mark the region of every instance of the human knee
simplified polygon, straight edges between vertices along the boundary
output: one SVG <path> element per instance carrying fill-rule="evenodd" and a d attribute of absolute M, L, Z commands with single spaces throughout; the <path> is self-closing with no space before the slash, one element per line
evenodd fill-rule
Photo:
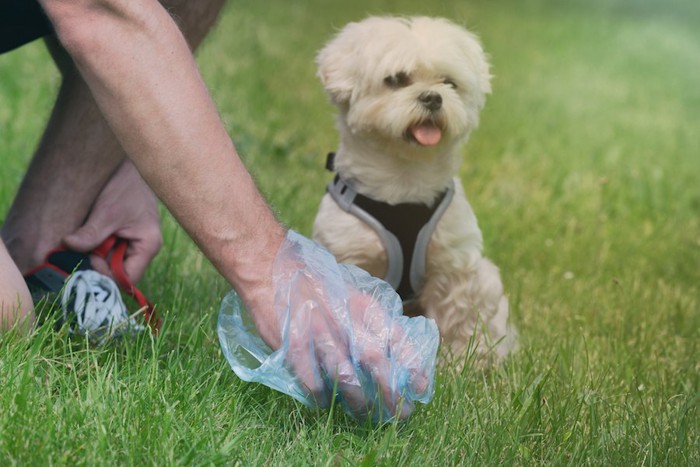
<path fill-rule="evenodd" d="M 196 1 L 184 0 L 160 0 L 161 4 L 168 10 L 192 49 L 195 50 L 215 23 L 226 1 L 227 0 L 200 0 Z"/>
<path fill-rule="evenodd" d="M 95 2 L 88 1 L 72 2 L 65 2 L 58 0 L 39 0 L 44 11 L 49 18 L 61 43 L 68 49 L 72 49 L 75 44 L 76 47 L 85 40 L 82 36 L 91 23 L 88 16 L 92 6 Z"/>
<path fill-rule="evenodd" d="M 94 53 L 98 53 L 104 41 L 111 41 L 116 40 L 110 34 L 111 26 L 117 22 L 125 22 L 133 26 L 135 31 L 148 29 L 149 25 L 147 9 L 142 5 L 150 1 L 136 2 L 125 0 L 81 0 L 70 2 L 66 2 L 62 0 L 39 0 L 45 12 L 53 24 L 58 39 L 74 60 L 80 62 L 82 57 L 89 56 Z M 154 0 L 151 3 L 158 3 Z"/>
<path fill-rule="evenodd" d="M 8 329 L 20 323 L 30 323 L 33 318 L 33 302 L 27 286 L 21 274 L 10 258 L 4 245 L 1 241 L 0 243 L 0 331 Z"/>
<path fill-rule="evenodd" d="M 23 327 L 32 325 L 34 306 L 29 292 L 25 286 L 24 290 L 19 290 L 11 291 L 3 290 L 4 296 L 0 296 L 0 332 L 19 326 Z"/>

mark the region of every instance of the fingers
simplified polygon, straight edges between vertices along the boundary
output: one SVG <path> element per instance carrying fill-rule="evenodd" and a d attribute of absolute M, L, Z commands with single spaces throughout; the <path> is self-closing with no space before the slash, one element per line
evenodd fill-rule
<path fill-rule="evenodd" d="M 112 272 L 109 267 L 108 263 L 102 257 L 95 255 L 90 255 L 90 262 L 92 269 L 113 279 L 114 278 Z"/>
<path fill-rule="evenodd" d="M 328 332 L 325 336 L 321 336 L 314 341 L 316 358 L 320 363 L 329 391 L 337 390 L 353 414 L 362 419 L 368 412 L 371 407 L 371 401 L 366 397 L 363 387 L 349 355 L 347 343 L 342 339 L 337 339 L 338 336 L 331 336 Z"/>
<path fill-rule="evenodd" d="M 350 357 L 348 346 L 348 337 L 342 333 L 325 303 L 313 299 L 307 281 L 296 281 L 297 293 L 292 295 L 290 302 L 293 317 L 290 322 L 287 331 L 290 341 L 289 353 L 287 359 L 297 378 L 320 407 L 328 407 L 335 389 L 341 394 L 349 409 L 358 417 L 363 417 L 367 412 L 369 404 Z"/>
<path fill-rule="evenodd" d="M 380 402 L 383 404 L 390 416 L 405 419 L 412 413 L 414 408 L 413 404 L 400 393 L 389 363 L 387 359 L 383 359 L 373 365 L 370 372 L 380 392 L 381 398 Z"/>
<path fill-rule="evenodd" d="M 374 407 L 373 401 L 366 396 L 365 391 L 366 388 L 362 385 L 350 360 L 346 358 L 339 362 L 330 362 L 324 363 L 324 370 L 329 380 L 329 385 L 331 389 L 335 389 L 342 398 L 348 410 L 356 417 L 362 419 L 366 417 Z"/>
<path fill-rule="evenodd" d="M 328 335 L 327 324 L 317 302 L 312 297 L 306 289 L 304 281 L 298 279 L 302 276 L 296 275 L 292 281 L 297 292 L 290 294 L 290 300 L 289 307 L 291 315 L 287 328 L 287 336 L 283 336 L 283 340 L 288 338 L 289 346 L 287 361 L 292 368 L 296 377 L 320 407 L 326 407 L 331 400 L 319 370 L 319 366 L 314 348 L 316 337 Z"/>
<path fill-rule="evenodd" d="M 360 364 L 376 384 L 376 388 L 388 412 L 400 418 L 407 418 L 413 410 L 413 404 L 406 397 L 422 396 L 430 388 L 430 380 L 426 366 L 426 360 L 421 348 L 413 343 L 408 334 L 408 319 L 387 313 L 385 300 L 381 297 L 379 302 L 369 290 L 362 293 L 356 292 L 350 295 L 349 304 L 354 321 L 355 333 L 355 344 L 360 351 Z"/>
<path fill-rule="evenodd" d="M 412 393 L 418 395 L 424 394 L 429 388 L 430 382 L 425 363 L 425 359 L 421 349 L 414 345 L 408 337 L 404 329 L 396 322 L 392 323 L 391 338 L 391 353 L 393 357 L 408 373 L 407 389 L 411 390 Z"/>
<path fill-rule="evenodd" d="M 411 398 L 424 394 L 431 384 L 425 367 L 426 361 L 419 348 L 412 343 L 402 323 L 387 313 L 386 309 L 373 296 L 362 293 L 350 295 L 347 304 L 353 330 L 348 334 L 342 323 L 337 323 L 338 316 L 330 312 L 326 304 L 307 299 L 302 307 L 292 301 L 293 310 L 298 310 L 291 334 L 297 342 L 302 341 L 307 347 L 300 346 L 300 354 L 306 352 L 306 358 L 291 359 L 297 375 L 315 397 L 324 402 L 332 397 L 332 392 L 335 388 L 350 412 L 361 419 L 372 413 L 373 419 L 406 418 L 415 410 Z"/>
<path fill-rule="evenodd" d="M 135 284 L 139 282 L 148 266 L 159 251 L 163 242 L 160 229 L 150 229 L 135 237 L 128 245 L 125 257 L 124 266 L 125 271 L 131 282 Z"/>
<path fill-rule="evenodd" d="M 125 271 L 131 282 L 135 284 L 140 280 L 149 264 L 158 253 L 163 243 L 159 220 L 156 216 L 144 216 L 136 221 L 122 221 L 122 225 L 115 225 L 110 219 L 123 219 L 126 215 L 119 215 L 107 210 L 102 209 L 93 211 L 84 224 L 74 232 L 63 238 L 62 242 L 66 248 L 76 251 L 87 253 L 92 251 L 104 242 L 106 238 L 113 234 L 129 242 L 125 257 L 124 265 Z M 110 270 L 102 259 L 96 258 L 93 263 L 93 267 L 100 272 L 111 276 Z"/>
<path fill-rule="evenodd" d="M 84 225 L 73 233 L 65 237 L 62 242 L 67 249 L 85 253 L 91 252 L 103 243 L 105 239 L 114 233 L 129 242 L 124 261 L 124 269 L 131 282 L 135 284 L 141 279 L 147 267 L 162 247 L 162 237 L 159 228 L 152 228 L 148 225 L 143 228 L 138 227 L 121 231 L 116 231 L 108 224 L 95 220 L 96 216 L 91 216 Z M 94 269 L 103 274 L 111 276 L 111 271 L 104 259 L 91 255 L 91 262 Z"/>
<path fill-rule="evenodd" d="M 67 249 L 83 253 L 90 253 L 103 243 L 106 238 L 112 233 L 110 228 L 107 228 L 107 224 L 101 221 L 99 215 L 91 215 L 83 226 L 80 227 L 75 231 L 62 239 L 62 243 Z M 93 254 L 90 258 L 92 268 L 102 274 L 113 277 L 111 270 L 105 259 Z"/>
<path fill-rule="evenodd" d="M 88 253 L 96 248 L 112 233 L 105 223 L 100 222 L 100 220 L 91 215 L 88 219 L 85 224 L 72 233 L 62 239 L 62 243 L 69 249 L 79 252 Z"/>
<path fill-rule="evenodd" d="M 124 269 L 129 279 L 133 284 L 137 284 L 143 276 L 147 267 L 155 255 L 156 254 L 149 254 L 145 255 L 138 252 L 128 251 L 132 248 L 128 248 L 127 251 L 127 255 L 124 262 Z"/>
<path fill-rule="evenodd" d="M 423 345 L 423 339 L 430 344 L 437 342 L 435 336 L 407 323 L 408 318 L 402 316 L 402 303 L 395 291 L 387 284 L 354 267 L 347 265 L 338 265 L 330 255 L 302 237 L 288 235 L 289 247 L 281 250 L 275 262 L 273 281 L 277 288 L 275 308 L 279 321 L 281 315 L 289 316 L 289 324 L 283 328 L 282 337 L 289 351 L 284 360 L 293 369 L 297 386 L 301 385 L 318 401 L 331 400 L 335 388 L 342 398 L 346 409 L 359 418 L 365 418 L 371 411 L 373 420 L 387 420 L 392 417 L 407 418 L 413 410 L 413 400 L 427 401 L 430 396 L 427 391 L 431 386 L 430 352 L 424 352 L 432 346 Z"/>

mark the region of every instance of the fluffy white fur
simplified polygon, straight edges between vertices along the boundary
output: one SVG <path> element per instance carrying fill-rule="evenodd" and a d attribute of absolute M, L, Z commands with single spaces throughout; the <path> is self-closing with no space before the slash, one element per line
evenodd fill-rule
<path fill-rule="evenodd" d="M 482 255 L 482 235 L 457 175 L 461 160 L 460 150 L 476 126 L 487 95 L 491 92 L 489 66 L 479 41 L 472 33 L 444 19 L 426 18 L 371 17 L 363 21 L 349 24 L 321 50 L 317 58 L 318 74 L 331 100 L 339 110 L 337 125 L 341 137 L 335 160 L 335 170 L 346 180 L 352 180 L 359 193 L 387 203 L 417 202 L 431 204 L 454 178 L 456 194 L 437 226 L 429 243 L 426 264 L 426 282 L 419 298 L 420 313 L 435 320 L 453 355 L 461 356 L 472 342 L 484 362 L 499 360 L 515 347 L 515 333 L 508 325 L 508 306 L 497 267 Z M 384 277 L 388 265 L 383 243 L 371 228 L 354 216 L 343 212 L 327 193 L 322 200 L 314 225 L 313 238 L 328 247 L 340 261 L 356 264 L 376 276 Z M 429 126 L 432 139 L 420 135 L 420 126 Z"/>

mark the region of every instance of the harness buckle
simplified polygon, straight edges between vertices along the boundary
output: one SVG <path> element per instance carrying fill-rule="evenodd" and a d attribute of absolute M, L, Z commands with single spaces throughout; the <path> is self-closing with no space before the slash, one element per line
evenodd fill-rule
<path fill-rule="evenodd" d="M 342 210 L 349 212 L 357 195 L 357 192 L 351 184 L 341 179 L 339 175 L 336 175 L 332 181 L 328 183 L 327 190 Z"/>

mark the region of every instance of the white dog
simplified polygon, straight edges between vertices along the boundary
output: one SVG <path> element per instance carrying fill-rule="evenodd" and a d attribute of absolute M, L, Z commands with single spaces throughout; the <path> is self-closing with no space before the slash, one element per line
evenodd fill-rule
<path fill-rule="evenodd" d="M 337 122 L 341 143 L 329 166 L 337 175 L 323 198 L 314 225 L 313 237 L 331 251 L 340 262 L 353 263 L 392 284 L 403 298 L 407 315 L 419 313 L 434 319 L 455 357 L 461 355 L 472 343 L 483 363 L 501 359 L 516 345 L 515 333 L 508 324 L 508 306 L 497 267 L 482 255 L 482 235 L 457 175 L 461 159 L 460 149 L 476 125 L 490 87 L 489 65 L 477 37 L 445 19 L 426 18 L 373 17 L 347 26 L 318 53 L 318 76 L 339 112 Z"/>

